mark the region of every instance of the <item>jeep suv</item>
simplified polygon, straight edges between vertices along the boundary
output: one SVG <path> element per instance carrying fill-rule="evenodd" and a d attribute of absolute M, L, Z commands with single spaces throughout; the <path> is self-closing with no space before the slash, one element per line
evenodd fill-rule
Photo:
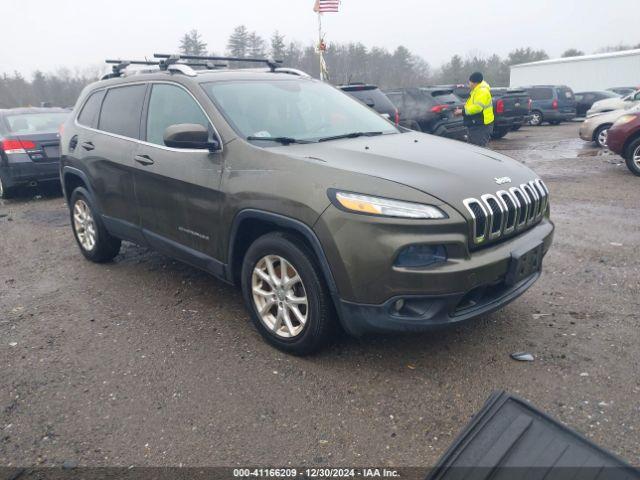
<path fill-rule="evenodd" d="M 372 332 L 415 332 L 458 323 L 500 308 L 522 294 L 540 277 L 542 259 L 551 245 L 554 226 L 549 219 L 549 190 L 533 171 L 504 155 L 462 143 L 400 128 L 337 88 L 286 69 L 194 70 L 178 62 L 155 72 L 115 76 L 86 87 L 62 133 L 61 178 L 70 209 L 72 230 L 83 256 L 94 262 L 107 262 L 118 255 L 122 239 L 143 245 L 202 269 L 227 282 L 240 285 L 249 315 L 264 338 L 276 347 L 295 354 L 311 353 L 329 340 L 337 323 L 354 336 Z"/>

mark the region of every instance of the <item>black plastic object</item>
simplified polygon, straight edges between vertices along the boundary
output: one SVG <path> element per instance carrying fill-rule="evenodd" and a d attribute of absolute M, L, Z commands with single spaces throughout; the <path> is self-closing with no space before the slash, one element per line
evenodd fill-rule
<path fill-rule="evenodd" d="M 523 400 L 504 392 L 499 391 L 492 394 L 482 408 L 446 452 L 427 478 L 429 480 L 477 480 L 528 479 L 623 480 L 640 479 L 640 471 L 567 427 L 561 424 Z"/>

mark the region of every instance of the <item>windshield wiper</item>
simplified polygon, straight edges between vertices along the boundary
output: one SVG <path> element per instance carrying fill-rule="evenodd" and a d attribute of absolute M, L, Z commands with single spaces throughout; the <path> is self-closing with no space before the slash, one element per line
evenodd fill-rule
<path fill-rule="evenodd" d="M 311 141 L 305 140 L 296 139 L 291 137 L 268 137 L 252 136 L 248 136 L 246 139 L 250 141 L 271 141 L 280 143 L 284 145 L 288 145 L 294 143 L 302 144 L 307 143 L 312 143 Z"/>
<path fill-rule="evenodd" d="M 379 131 L 373 132 L 353 132 L 345 134 L 332 136 L 321 138 L 317 141 L 322 142 L 341 139 L 348 138 L 355 138 L 365 136 L 374 136 L 381 135 L 384 133 Z"/>

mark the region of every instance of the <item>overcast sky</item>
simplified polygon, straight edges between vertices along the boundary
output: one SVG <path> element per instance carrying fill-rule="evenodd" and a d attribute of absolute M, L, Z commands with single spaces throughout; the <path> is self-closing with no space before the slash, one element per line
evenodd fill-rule
<path fill-rule="evenodd" d="M 60 67 L 79 68 L 99 66 L 106 57 L 137 58 L 157 52 L 175 52 L 181 35 L 190 29 L 199 29 L 210 50 L 223 52 L 230 33 L 235 25 L 243 24 L 267 38 L 277 29 L 289 40 L 298 40 L 306 44 L 317 39 L 317 16 L 312 12 L 313 0 L 48 0 L 1 0 L 3 17 L 0 53 L 0 72 L 19 71 L 28 76 L 36 69 L 53 71 Z M 342 0 L 341 13 L 325 14 L 323 19 L 327 41 L 345 42 L 356 41 L 392 49 L 401 44 L 423 57 L 433 66 L 438 66 L 455 54 L 498 54 L 503 56 L 516 47 L 527 46 L 546 50 L 552 58 L 558 56 L 567 48 L 577 48 L 590 53 L 603 46 L 624 43 L 640 44 L 640 31 L 632 25 L 637 17 L 637 0 L 509 0 L 459 0 L 455 1 L 405 0 Z"/>

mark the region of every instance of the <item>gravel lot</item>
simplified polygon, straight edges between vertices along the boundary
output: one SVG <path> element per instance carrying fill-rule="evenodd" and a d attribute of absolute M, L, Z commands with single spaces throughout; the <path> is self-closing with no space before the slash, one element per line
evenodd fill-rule
<path fill-rule="evenodd" d="M 528 293 L 503 310 L 456 329 L 435 334 L 357 339 L 341 336 L 333 347 L 314 357 L 302 359 L 285 355 L 264 344 L 250 323 L 238 291 L 197 270 L 128 243 L 114 263 L 102 266 L 85 262 L 73 240 L 64 199 L 52 191 L 28 190 L 16 199 L 0 204 L 0 466 L 59 465 L 68 459 L 83 465 L 186 465 L 431 466 L 494 389 L 504 389 L 521 396 L 633 464 L 640 464 L 640 230 L 639 223 L 640 179 L 629 172 L 619 157 L 597 151 L 577 138 L 577 124 L 524 128 L 491 145 L 536 169 L 552 191 L 552 217 L 557 227 L 554 246 L 546 260 L 544 275 Z M 509 357 L 515 351 L 532 352 L 534 363 L 518 363 Z"/>

